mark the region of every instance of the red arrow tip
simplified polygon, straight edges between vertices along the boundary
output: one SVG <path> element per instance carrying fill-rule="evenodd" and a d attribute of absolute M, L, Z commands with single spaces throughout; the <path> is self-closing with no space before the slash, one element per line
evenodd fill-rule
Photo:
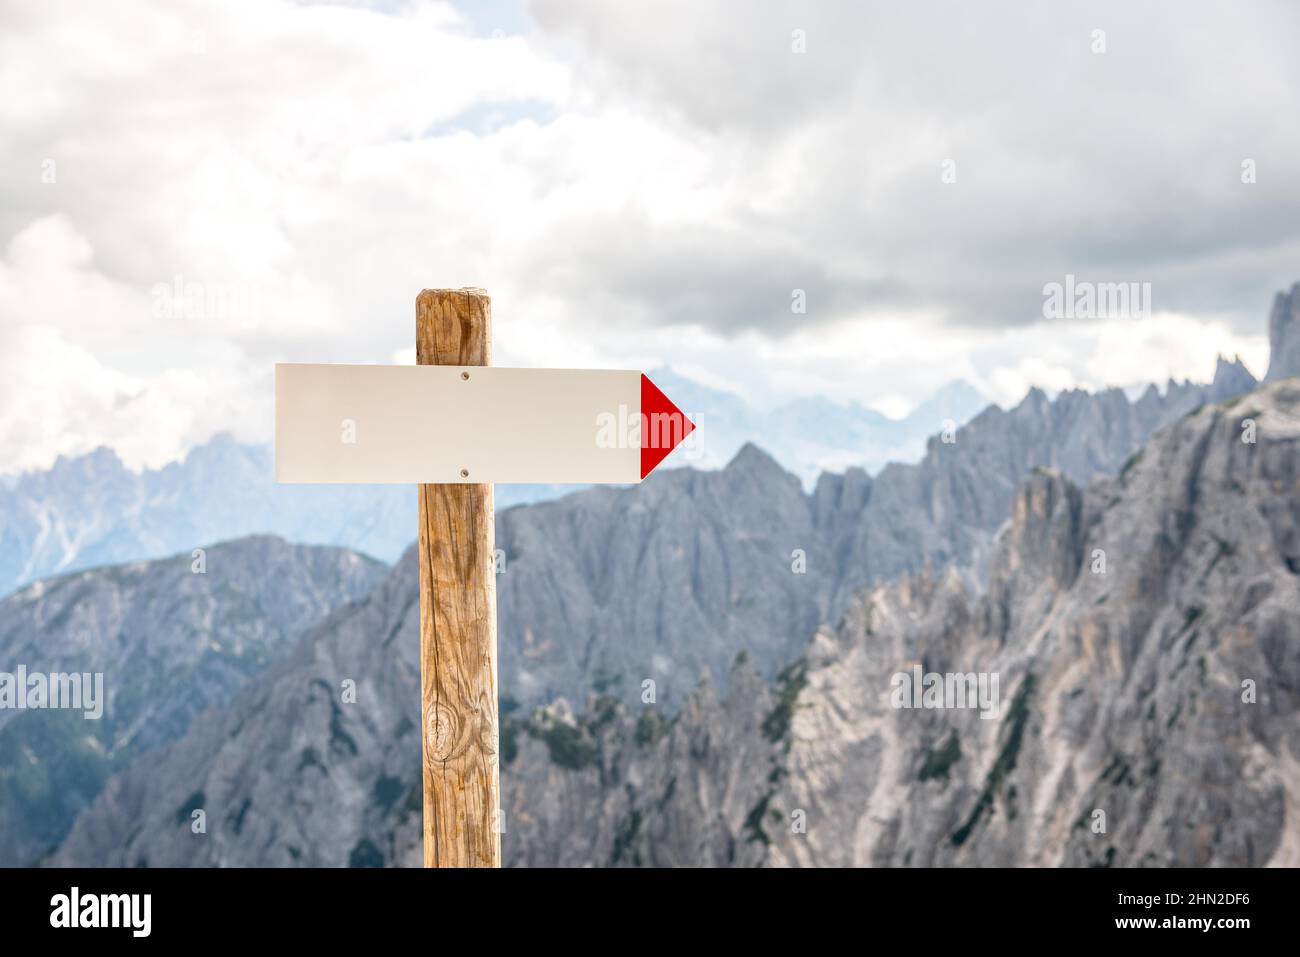
<path fill-rule="evenodd" d="M 694 430 L 695 426 L 678 408 L 645 374 L 641 375 L 641 479 L 645 478 L 682 440 Z"/>

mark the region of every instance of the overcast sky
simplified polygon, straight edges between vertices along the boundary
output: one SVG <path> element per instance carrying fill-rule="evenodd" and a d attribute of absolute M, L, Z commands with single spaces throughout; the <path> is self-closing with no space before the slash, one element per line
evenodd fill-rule
<path fill-rule="evenodd" d="M 1292 3 L 732 3 L 548 0 L 526 3 L 311 5 L 266 1 L 98 3 L 7 0 L 0 8 L 0 472 L 48 465 L 54 457 L 109 444 L 132 466 L 164 464 L 221 429 L 250 441 L 271 439 L 274 361 L 413 362 L 414 296 L 422 287 L 480 285 L 493 294 L 497 364 L 650 368 L 663 364 L 764 405 L 815 393 L 901 414 L 949 379 L 965 378 L 997 402 L 1014 403 L 1032 383 L 1052 390 L 1211 376 L 1216 352 L 1239 353 L 1259 376 L 1266 365 L 1265 318 L 1274 292 L 1300 278 L 1300 6 Z M 1150 316 L 1045 320 L 1043 286 L 1072 274 L 1082 281 L 1151 283 Z M 794 289 L 805 291 L 806 313 L 791 312 Z M 189 288 L 188 303 L 161 290 Z"/>

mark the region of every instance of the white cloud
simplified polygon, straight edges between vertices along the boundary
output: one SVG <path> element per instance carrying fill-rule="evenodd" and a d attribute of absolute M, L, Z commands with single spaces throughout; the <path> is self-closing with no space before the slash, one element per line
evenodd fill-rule
<path fill-rule="evenodd" d="M 1167 19 L 1137 17 L 1120 6 L 1027 14 L 1022 6 L 915 8 L 688 4 L 642 12 L 575 0 L 536 2 L 537 31 L 497 38 L 444 3 L 416 3 L 391 11 L 258 0 L 87 6 L 74 18 L 33 0 L 0 13 L 0 88 L 21 93 L 0 98 L 0 245 L 0 471 L 45 465 L 56 455 L 111 444 L 133 465 L 164 463 L 221 428 L 269 440 L 274 361 L 410 361 L 415 293 L 425 286 L 481 285 L 492 291 L 498 364 L 687 368 L 762 405 L 814 393 L 900 412 L 958 376 L 1007 404 L 1033 383 L 1054 389 L 1211 374 L 1215 351 L 1240 352 L 1261 372 L 1264 313 L 1273 289 L 1300 276 L 1300 134 L 1292 122 L 1298 64 L 1285 39 L 1296 14 L 1276 6 L 1246 16 L 1174 4 Z M 1041 285 L 1069 273 L 1153 282 L 1158 315 L 1140 323 L 1043 323 Z M 1084 41 L 1097 17 L 1107 20 L 1111 52 L 1092 58 Z M 1236 176 L 1242 155 L 1259 160 L 1260 184 L 1246 188 Z M 957 158 L 958 184 L 939 183 L 939 161 Z M 809 53 L 789 53 L 791 28 L 807 29 Z M 790 312 L 791 289 L 806 289 L 808 314 Z M 161 311 L 160 288 L 181 293 Z"/>
<path fill-rule="evenodd" d="M 0 265 L 0 316 L 4 317 L 4 347 L 0 355 L 0 446 L 8 451 L 6 465 L 13 470 L 46 466 L 59 454 L 81 454 L 101 445 L 112 446 L 130 464 L 160 466 L 217 431 L 228 430 L 248 439 L 264 439 L 269 418 L 268 371 L 250 367 L 216 328 L 195 336 L 152 319 L 149 297 L 137 288 L 108 279 L 94 269 L 94 249 L 61 215 L 39 219 L 12 240 Z M 148 343 L 157 347 L 151 354 L 135 351 Z"/>

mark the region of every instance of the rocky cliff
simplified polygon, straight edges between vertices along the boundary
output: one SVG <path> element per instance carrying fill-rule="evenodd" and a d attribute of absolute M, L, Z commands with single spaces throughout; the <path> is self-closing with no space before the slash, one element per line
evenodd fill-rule
<path fill-rule="evenodd" d="M 4 707 L 0 717 L 0 865 L 31 863 L 59 842 L 82 809 L 96 797 L 105 780 L 140 756 L 181 737 L 207 709 L 226 709 L 240 687 L 293 650 L 302 631 L 338 604 L 368 593 L 388 568 L 346 550 L 292 545 L 271 537 L 258 537 L 211 547 L 198 560 L 191 552 L 152 562 L 88 570 L 28 586 L 0 602 L 0 671 L 101 673 L 103 716 L 90 721 L 82 711 Z"/>
<path fill-rule="evenodd" d="M 996 543 L 987 591 L 975 597 L 956 572 L 910 575 L 859 597 L 836 629 L 822 629 L 771 690 L 742 661 L 725 700 L 706 682 L 677 717 L 663 722 L 652 709 L 561 718 L 586 745 L 582 762 L 558 760 L 545 724 L 531 727 L 505 771 L 514 830 L 506 830 L 510 859 L 518 864 L 1019 865 L 1203 866 L 1300 864 L 1300 385 L 1284 382 L 1241 399 L 1200 409 L 1159 436 L 1120 476 L 1080 489 L 1056 471 L 1035 473 L 1015 493 L 1012 519 Z M 1000 698 L 995 717 L 983 719 L 976 708 L 895 708 L 892 677 L 918 666 L 926 673 L 998 675 Z"/>

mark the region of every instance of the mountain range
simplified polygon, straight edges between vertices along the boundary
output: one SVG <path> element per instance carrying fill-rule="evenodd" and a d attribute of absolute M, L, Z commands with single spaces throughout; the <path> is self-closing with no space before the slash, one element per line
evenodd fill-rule
<path fill-rule="evenodd" d="M 111 449 L 103 447 L 77 457 L 60 457 L 50 468 L 0 479 L 0 596 L 40 577 L 100 565 L 156 558 L 205 544 L 255 534 L 275 534 L 290 541 L 348 547 L 391 563 L 409 546 L 415 521 L 415 490 L 403 485 L 280 485 L 274 481 L 274 455 L 272 447 L 242 443 L 223 432 L 162 469 L 129 470 Z M 911 464 L 923 458 L 930 437 L 963 424 L 990 406 L 975 389 L 959 379 L 948 384 L 902 419 L 892 419 L 856 403 L 840 404 L 821 398 L 798 399 L 770 410 L 760 410 L 732 393 L 704 386 L 667 368 L 652 375 L 699 424 L 677 459 L 700 469 L 720 469 L 746 444 L 759 444 L 811 489 L 822 474 L 854 469 L 876 474 L 890 463 Z M 573 487 L 546 485 L 502 485 L 496 491 L 498 509 L 561 497 Z M 1142 398 L 1139 420 L 1205 392 L 1205 386 L 1169 382 L 1164 397 Z M 1219 369 L 1210 393 L 1244 389 L 1255 380 L 1238 361 Z"/>
<path fill-rule="evenodd" d="M 60 458 L 50 469 L 18 475 L 0 484 L 0 595 L 38 578 L 82 568 L 160 557 L 210 543 L 255 534 L 274 534 L 294 542 L 344 546 L 392 563 L 410 543 L 415 519 L 414 490 L 406 486 L 280 485 L 273 481 L 273 451 L 268 447 L 244 444 L 223 433 L 191 451 L 184 460 L 157 470 L 131 471 L 106 447 L 76 458 Z M 923 458 L 936 431 L 966 422 L 978 407 L 993 419 L 1004 414 L 963 383 L 952 383 L 904 420 L 890 420 L 861 406 L 840 406 L 824 400 L 803 400 L 785 405 L 766 417 L 730 393 L 708 389 L 664 369 L 655 374 L 701 419 L 702 442 L 683 454 L 713 467 L 729 460 L 746 444 L 740 436 L 763 434 L 765 449 L 782 461 L 815 459 L 837 442 L 839 451 L 822 457 L 859 458 L 869 463 L 843 472 L 851 485 L 882 464 L 881 457 L 894 451 L 894 466 Z M 1168 383 L 1163 395 L 1152 387 L 1131 405 L 1117 389 L 1096 395 L 1067 391 L 1058 398 L 1056 415 L 1089 415 L 1094 405 L 1108 406 L 1100 414 L 1124 434 L 1073 439 L 1073 468 L 1111 468 L 1106 451 L 1090 452 L 1087 443 L 1120 444 L 1131 450 L 1156 424 L 1204 399 L 1253 387 L 1254 379 L 1241 363 L 1220 361 L 1211 386 Z M 496 491 L 499 512 L 514 504 L 552 499 L 566 491 L 563 486 L 502 486 Z M 1036 390 L 1025 400 L 1041 411 L 1047 398 Z M 816 486 L 806 467 L 800 477 L 808 489 Z"/>
<path fill-rule="evenodd" d="M 51 468 L 0 480 L 0 595 L 40 577 L 86 567 L 160 557 L 207 543 L 265 532 L 296 542 L 345 546 L 393 563 L 410 543 L 416 520 L 415 489 L 405 485 L 278 485 L 274 480 L 274 453 L 272 447 L 242 443 L 223 433 L 192 449 L 183 460 L 155 470 L 131 471 L 110 448 L 101 448 L 76 458 L 60 457 Z M 988 404 L 975 389 L 960 380 L 947 385 L 904 419 L 893 420 L 858 404 L 841 405 L 822 399 L 799 400 L 764 413 L 730 392 L 705 387 L 666 368 L 653 373 L 654 380 L 673 395 L 699 426 L 678 458 L 701 468 L 724 465 L 746 441 L 762 436 L 764 447 L 783 461 L 803 463 L 800 475 L 808 482 L 820 472 L 819 463 L 854 463 L 875 471 L 889 461 L 915 461 L 924 451 L 926 437 L 949 422 L 960 425 Z M 573 487 L 544 485 L 501 485 L 496 490 L 497 509 L 559 497 Z"/>
<path fill-rule="evenodd" d="M 992 541 L 987 587 L 976 591 L 957 567 L 920 569 L 854 595 L 839 623 L 798 640 L 778 676 L 766 678 L 743 640 L 720 682 L 707 671 L 679 708 L 592 694 L 580 715 L 562 700 L 530 711 L 506 706 L 501 732 L 507 860 L 514 864 L 1252 864 L 1294 862 L 1299 845 L 1295 674 L 1300 595 L 1300 383 L 1283 381 L 1246 397 L 1200 408 L 1162 433 L 1118 476 L 1079 487 L 1055 469 L 1033 471 L 1011 496 L 1009 521 Z M 310 631 L 293 656 L 251 682 L 229 708 L 110 780 L 51 861 L 162 865 L 415 864 L 419 860 L 418 611 L 410 553 L 374 591 Z M 997 673 L 1005 693 L 991 722 L 970 712 L 891 709 L 891 676 L 916 666 L 928 671 Z M 198 805 L 213 819 L 241 822 L 194 836 L 185 825 Z M 338 688 L 355 680 L 357 703 L 339 704 Z M 1256 423 L 1258 443 L 1240 441 L 1246 419 Z M 1090 828 L 1097 809 L 1105 813 L 1106 831 Z"/>
<path fill-rule="evenodd" d="M 497 542 L 507 559 L 498 579 L 502 706 L 501 744 L 507 861 L 518 864 L 1085 863 L 1258 863 L 1294 860 L 1297 842 L 1294 719 L 1299 503 L 1296 368 L 1276 352 L 1263 390 L 1240 364 L 1221 360 L 1212 385 L 1151 388 L 1131 403 L 1122 392 L 1031 394 L 1011 411 L 991 407 L 949 436 L 932 436 L 920 463 L 823 475 L 811 489 L 752 445 L 719 471 L 667 470 L 635 488 L 599 488 L 498 513 Z M 111 771 L 47 860 L 56 864 L 418 864 L 418 595 L 415 557 L 409 550 L 364 596 L 335 608 L 201 720 Z M 1005 694 L 993 721 L 964 712 L 889 709 L 890 676 L 912 667 L 999 674 Z M 83 642 L 128 645 L 167 623 L 167 602 L 158 596 L 140 633 L 89 628 Z M 0 602 L 0 622 L 45 600 L 41 581 Z M 1274 338 L 1286 351 L 1296 334 L 1293 288 Z M 1092 841 L 1095 810 L 1104 811 L 1116 839 Z M 202 807 L 211 827 L 195 835 L 188 821 Z M 1099 547 L 1110 565 L 1092 573 Z M 1252 708 L 1238 698 L 1253 680 Z"/>

